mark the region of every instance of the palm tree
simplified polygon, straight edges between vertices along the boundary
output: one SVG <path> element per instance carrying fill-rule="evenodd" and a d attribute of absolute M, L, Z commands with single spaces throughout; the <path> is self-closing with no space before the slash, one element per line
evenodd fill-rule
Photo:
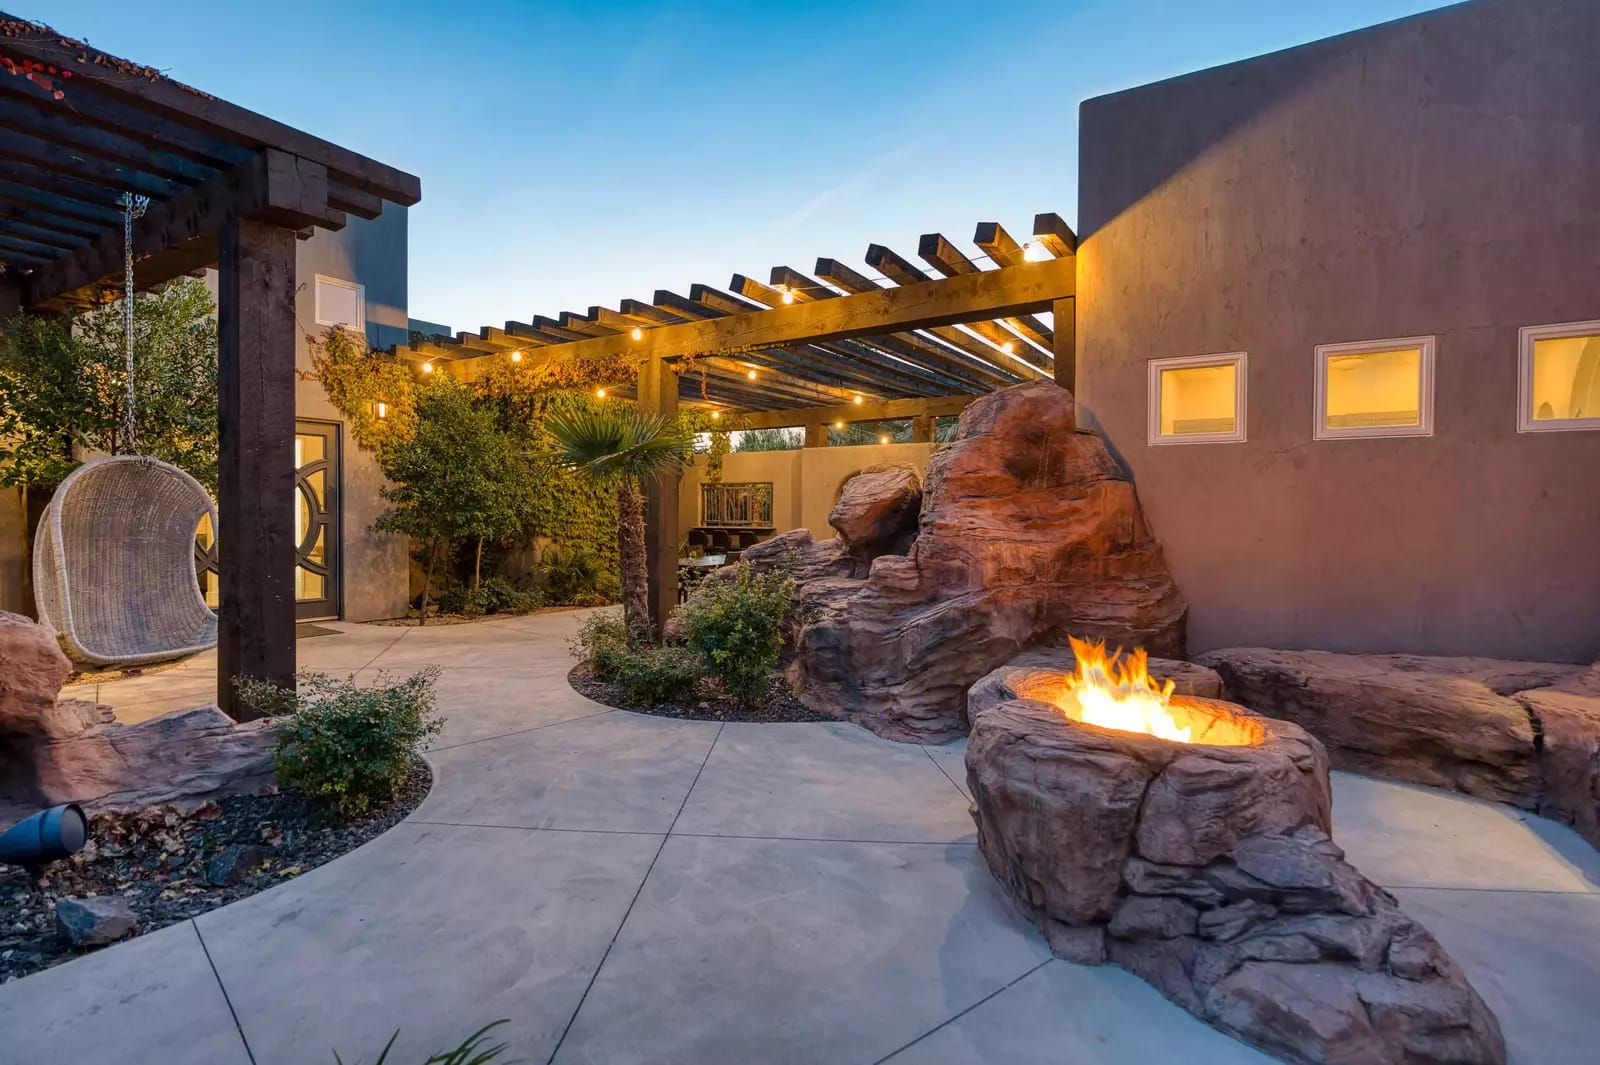
<path fill-rule="evenodd" d="M 648 607 L 648 573 L 646 556 L 643 486 L 661 477 L 677 474 L 687 460 L 692 441 L 680 423 L 640 411 L 633 406 L 613 401 L 603 405 L 591 405 L 549 413 L 544 425 L 554 442 L 556 455 L 564 466 L 589 476 L 595 483 L 615 487 L 618 513 L 618 558 L 625 624 L 632 640 L 639 643 L 649 638 L 652 629 Z"/>

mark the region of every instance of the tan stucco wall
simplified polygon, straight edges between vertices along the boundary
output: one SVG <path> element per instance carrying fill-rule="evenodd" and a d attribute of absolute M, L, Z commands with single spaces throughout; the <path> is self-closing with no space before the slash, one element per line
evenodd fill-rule
<path fill-rule="evenodd" d="M 804 527 L 820 540 L 836 535 L 826 520 L 846 479 L 867 466 L 884 463 L 904 463 L 924 471 L 934 446 L 929 443 L 898 444 L 810 448 L 785 451 L 732 453 L 723 458 L 723 483 L 772 482 L 774 524 L 779 532 Z M 699 456 L 680 482 L 679 527 L 685 531 L 700 524 L 701 486 L 705 480 L 706 456 Z"/>
<path fill-rule="evenodd" d="M 16 613 L 32 613 L 25 598 L 26 576 L 26 550 L 24 546 L 25 527 L 23 497 L 19 488 L 0 489 L 0 609 Z"/>
<path fill-rule="evenodd" d="M 1242 644 L 1591 661 L 1600 645 L 1600 431 L 1517 433 L 1518 327 L 1600 318 L 1599 64 L 1600 6 L 1575 0 L 1486 0 L 1083 104 L 1082 113 L 1077 393 L 1127 466 L 1191 609 L 1191 649 Z M 1314 345 L 1421 335 L 1437 336 L 1435 435 L 1421 438 L 1313 441 Z M 1248 351 L 1248 442 L 1151 447 L 1146 441 L 1146 362 L 1154 358 Z"/>

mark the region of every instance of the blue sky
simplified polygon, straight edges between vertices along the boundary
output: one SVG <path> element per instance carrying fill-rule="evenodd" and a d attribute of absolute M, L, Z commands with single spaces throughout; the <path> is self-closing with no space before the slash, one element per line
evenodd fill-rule
<path fill-rule="evenodd" d="M 976 222 L 992 219 L 1023 236 L 1035 212 L 1052 210 L 1075 222 L 1077 105 L 1086 98 L 1441 6 L 1436 0 L 1122 0 L 722 3 L 413 2 L 409 0 L 214 0 L 53 0 L 38 6 L 13 0 L 12 14 L 39 19 L 210 92 L 420 175 L 424 198 L 411 214 L 410 311 L 459 329 L 650 296 L 657 287 L 683 291 L 696 280 L 724 287 L 735 270 L 763 279 L 773 264 L 809 271 L 820 254 L 856 265 L 871 241 L 914 255 L 918 234 L 938 230 L 966 246 Z"/>

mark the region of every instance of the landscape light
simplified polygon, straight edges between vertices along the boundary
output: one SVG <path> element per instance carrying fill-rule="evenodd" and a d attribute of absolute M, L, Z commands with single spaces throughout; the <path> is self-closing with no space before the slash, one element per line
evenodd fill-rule
<path fill-rule="evenodd" d="M 64 804 L 34 814 L 0 834 L 0 862 L 21 866 L 34 866 L 67 857 L 81 850 L 88 839 L 88 821 L 81 808 L 75 804 Z"/>
<path fill-rule="evenodd" d="M 512 362 L 520 362 L 522 359 L 522 352 L 520 349 L 512 352 L 510 358 Z"/>
<path fill-rule="evenodd" d="M 637 341 L 642 339 L 643 335 L 643 330 L 639 327 L 634 327 L 631 331 L 630 335 L 633 340 Z"/>
<path fill-rule="evenodd" d="M 434 367 L 431 361 L 425 361 L 421 367 L 421 371 L 425 374 L 433 372 Z"/>

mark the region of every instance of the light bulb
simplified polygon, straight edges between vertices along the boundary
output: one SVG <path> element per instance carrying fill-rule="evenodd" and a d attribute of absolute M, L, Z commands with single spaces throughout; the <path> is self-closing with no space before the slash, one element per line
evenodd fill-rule
<path fill-rule="evenodd" d="M 510 357 L 512 362 L 520 362 L 522 359 L 522 354 L 521 350 L 516 350 L 511 353 Z"/>
<path fill-rule="evenodd" d="M 379 419 L 384 419 L 387 415 L 387 407 L 386 403 L 379 401 L 376 405 L 376 414 Z"/>
<path fill-rule="evenodd" d="M 753 369 L 748 370 L 746 375 L 749 380 L 754 381 L 757 379 L 757 371 Z"/>
<path fill-rule="evenodd" d="M 601 387 L 596 389 L 595 395 L 599 399 L 605 399 L 607 394 L 605 388 Z"/>
<path fill-rule="evenodd" d="M 720 410 L 713 410 L 710 415 L 712 420 L 720 420 L 721 414 Z"/>
<path fill-rule="evenodd" d="M 852 402 L 856 405 L 860 405 L 864 403 L 864 397 L 858 393 L 854 397 Z"/>
<path fill-rule="evenodd" d="M 793 304 L 795 300 L 795 297 L 794 293 L 786 288 L 782 288 L 782 302 L 785 304 Z"/>
<path fill-rule="evenodd" d="M 1009 355 L 1014 353 L 1015 347 L 1013 341 L 1006 341 L 1001 345 L 1001 349 L 1004 353 Z"/>
<path fill-rule="evenodd" d="M 426 374 L 433 372 L 434 367 L 431 361 L 425 361 L 421 367 L 422 372 Z"/>
<path fill-rule="evenodd" d="M 634 327 L 631 331 L 630 335 L 633 340 L 637 341 L 643 338 L 643 330 L 639 327 Z"/>
<path fill-rule="evenodd" d="M 1026 262 L 1042 262 L 1049 261 L 1055 257 L 1040 241 L 1029 241 L 1023 245 L 1023 257 Z"/>
<path fill-rule="evenodd" d="M 837 420 L 833 423 L 833 427 L 838 430 L 843 430 L 846 424 L 841 420 Z"/>
<path fill-rule="evenodd" d="M 890 443 L 890 436 L 884 435 L 879 437 L 879 444 L 886 444 Z"/>

